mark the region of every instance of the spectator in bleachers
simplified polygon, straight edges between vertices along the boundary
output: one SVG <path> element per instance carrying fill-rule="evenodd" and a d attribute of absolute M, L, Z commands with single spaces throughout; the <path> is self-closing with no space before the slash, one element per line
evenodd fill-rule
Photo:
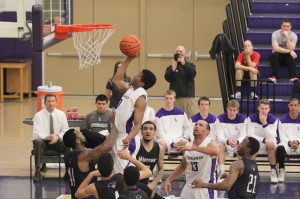
<path fill-rule="evenodd" d="M 175 105 L 180 108 L 184 110 L 189 118 L 196 113 L 196 103 L 194 99 L 195 95 L 195 81 L 194 79 L 196 75 L 196 67 L 193 63 L 189 62 L 185 59 L 186 49 L 182 46 L 176 46 L 174 57 L 171 62 L 171 65 L 166 68 L 165 76 L 165 80 L 170 83 L 169 89 L 175 91 L 177 96 L 176 97 L 176 101 Z"/>
<path fill-rule="evenodd" d="M 113 108 L 117 109 L 117 107 L 123 95 L 115 86 L 111 77 L 111 79 L 108 80 L 106 85 L 105 94 L 109 102 L 109 108 Z M 121 66 L 123 62 L 119 61 L 118 61 L 115 63 L 113 77 L 117 71 L 118 68 L 121 67 Z M 130 84 L 131 80 L 131 78 L 130 77 L 126 75 L 126 73 L 125 72 L 124 78 L 124 82 Z"/>
<path fill-rule="evenodd" d="M 86 142 L 85 146 L 88 148 L 93 148 L 103 143 L 111 129 L 110 122 L 111 110 L 108 106 L 108 101 L 107 97 L 103 94 L 101 94 L 96 97 L 95 104 L 97 109 L 87 114 L 84 120 L 80 129 L 80 130 L 86 138 Z"/>
<path fill-rule="evenodd" d="M 247 129 L 248 135 L 257 139 L 260 143 L 260 149 L 259 153 L 264 154 L 268 153 L 268 160 L 270 164 L 271 169 L 270 173 L 271 183 L 277 183 L 278 181 L 276 169 L 276 150 L 277 144 L 276 137 L 276 132 L 277 128 L 278 120 L 273 114 L 269 113 L 270 111 L 270 102 L 266 99 L 262 99 L 259 101 L 258 108 L 258 112 L 253 114 L 249 116 L 247 125 Z"/>
<path fill-rule="evenodd" d="M 35 161 L 35 169 L 36 167 L 35 174 L 33 179 L 35 183 L 41 179 L 40 169 L 43 170 L 44 165 L 41 169 L 41 158 L 46 150 L 55 150 L 59 152 L 64 154 L 64 159 L 67 168 L 67 157 L 69 150 L 64 144 L 62 140 L 64 134 L 69 128 L 67 118 L 65 113 L 60 110 L 56 109 L 57 100 L 56 95 L 50 93 L 45 95 L 44 100 L 45 107 L 35 114 L 33 120 L 33 133 L 32 137 Z"/>
<path fill-rule="evenodd" d="M 228 102 L 227 107 L 227 112 L 223 113 L 218 116 L 218 120 L 216 132 L 217 136 L 217 140 L 219 143 L 218 166 L 218 174 L 219 178 L 225 171 L 224 167 L 225 159 L 225 150 L 229 156 L 234 156 L 236 153 L 238 144 L 242 142 L 247 135 L 246 128 L 246 116 L 240 113 L 239 114 L 239 109 L 240 105 L 238 101 L 233 99 Z M 218 181 L 220 180 L 218 177 Z"/>
<path fill-rule="evenodd" d="M 174 148 L 176 152 L 180 146 L 184 145 L 188 142 L 189 132 L 189 121 L 185 112 L 181 109 L 175 106 L 174 106 L 176 94 L 173 90 L 167 90 L 164 95 L 164 100 L 165 104 L 162 108 L 157 111 L 156 116 L 156 122 L 157 130 L 158 142 L 162 147 L 165 151 L 167 149 L 170 153 Z"/>
<path fill-rule="evenodd" d="M 192 140 L 193 136 L 192 134 L 195 123 L 199 120 L 205 120 L 210 126 L 210 132 L 208 136 L 213 140 L 216 140 L 216 128 L 217 118 L 213 114 L 209 113 L 209 110 L 211 103 L 209 98 L 205 96 L 198 98 L 198 103 L 199 113 L 197 113 L 190 118 L 190 135 L 189 139 Z"/>
<path fill-rule="evenodd" d="M 299 145 L 300 139 L 300 115 L 298 111 L 299 105 L 299 99 L 295 98 L 291 98 L 288 105 L 289 111 L 289 113 L 287 113 L 280 118 L 278 126 L 280 142 L 277 148 L 276 154 L 277 162 L 279 165 L 278 181 L 280 182 L 284 182 L 285 180 L 285 154 L 291 155 L 296 154 L 300 154 L 300 149 Z"/>
<path fill-rule="evenodd" d="M 296 69 L 296 65 L 295 61 L 297 57 L 297 53 L 295 51 L 296 46 L 297 42 L 297 35 L 293 32 L 291 31 L 292 27 L 291 20 L 287 18 L 283 19 L 281 25 L 281 29 L 278 30 L 272 33 L 272 47 L 273 51 L 270 58 L 271 58 L 272 75 L 273 76 L 267 79 L 276 83 L 276 78 L 278 78 L 279 74 L 279 69 L 280 65 L 285 65 L 288 67 L 289 75 L 290 80 L 289 81 L 293 83 L 298 81 L 298 79 Z"/>
<path fill-rule="evenodd" d="M 239 54 L 237 59 L 235 63 L 235 71 L 236 69 L 235 76 L 236 81 L 235 83 L 236 87 L 235 88 L 236 94 L 232 97 L 241 98 L 241 89 L 242 81 L 241 81 L 245 75 L 249 77 L 250 79 L 251 93 L 250 95 L 251 99 L 258 99 L 258 97 L 255 92 L 255 89 L 257 84 L 256 80 L 259 72 L 258 67 L 259 62 L 260 58 L 260 54 L 257 52 L 253 50 L 253 46 L 251 41 L 247 39 L 244 43 L 244 51 Z"/>

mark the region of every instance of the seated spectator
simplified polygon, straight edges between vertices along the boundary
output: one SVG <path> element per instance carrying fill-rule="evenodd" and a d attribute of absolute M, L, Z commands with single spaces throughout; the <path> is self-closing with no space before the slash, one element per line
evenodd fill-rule
<path fill-rule="evenodd" d="M 275 84 L 279 74 L 279 69 L 280 65 L 285 65 L 288 67 L 290 82 L 294 83 L 298 81 L 298 79 L 296 69 L 296 65 L 295 61 L 297 57 L 295 50 L 297 42 L 297 35 L 293 32 L 291 31 L 292 27 L 291 20 L 286 18 L 284 20 L 283 18 L 281 25 L 281 29 L 275 31 L 272 35 L 272 47 L 273 51 L 270 58 L 272 70 L 272 77 L 268 78 L 268 80 L 273 81 Z"/>
<path fill-rule="evenodd" d="M 247 119 L 243 114 L 239 113 L 239 109 L 240 105 L 238 101 L 233 99 L 228 102 L 227 107 L 227 112 L 224 113 L 218 116 L 218 120 L 216 132 L 217 136 L 217 140 L 219 143 L 218 166 L 218 174 L 219 178 L 225 171 L 224 165 L 225 161 L 225 152 L 226 150 L 229 156 L 234 156 L 236 153 L 238 144 L 242 142 L 247 135 L 246 126 Z"/>
<path fill-rule="evenodd" d="M 298 111 L 299 107 L 299 99 L 295 98 L 291 98 L 288 105 L 289 111 L 289 113 L 287 113 L 280 118 L 278 126 L 280 142 L 277 148 L 276 155 L 277 163 L 279 164 L 279 168 L 278 181 L 280 182 L 284 182 L 285 180 L 285 154 L 291 155 L 294 154 L 300 154 L 300 149 L 299 144 L 300 138 L 299 129 L 300 119 L 300 115 Z"/>
<path fill-rule="evenodd" d="M 113 108 L 117 109 L 117 107 L 123 95 L 115 86 L 111 77 L 107 82 L 105 91 L 105 95 L 107 98 L 109 102 L 109 108 Z M 121 66 L 123 62 L 119 61 L 118 61 L 115 63 L 113 77 L 117 71 L 118 68 L 121 67 Z M 129 84 L 131 82 L 131 78 L 130 77 L 126 75 L 126 73 L 125 72 L 124 78 L 124 82 L 125 82 Z"/>
<path fill-rule="evenodd" d="M 253 114 L 249 116 L 247 124 L 247 128 L 248 136 L 250 136 L 256 138 L 260 143 L 260 149 L 259 153 L 264 154 L 268 153 L 268 158 L 270 165 L 271 169 L 270 173 L 271 183 L 277 183 L 278 181 L 276 170 L 276 150 L 277 144 L 276 137 L 276 132 L 277 128 L 278 120 L 273 114 L 269 113 L 270 111 L 270 102 L 266 99 L 261 99 L 259 102 L 258 108 L 258 112 Z"/>
<path fill-rule="evenodd" d="M 112 126 L 111 131 L 104 143 L 98 146 L 93 149 L 89 149 L 85 148 L 84 144 L 86 140 L 82 133 L 74 129 L 70 129 L 65 133 L 63 137 L 63 141 L 66 147 L 72 148 L 72 150 L 69 154 L 68 159 L 68 164 L 70 167 L 69 174 L 71 193 L 72 199 L 75 199 L 75 193 L 80 185 L 89 174 L 95 170 L 95 166 L 98 162 L 99 156 L 111 150 L 114 143 L 115 143 L 117 131 L 114 122 L 115 113 L 111 113 L 111 124 Z M 90 179 L 90 183 L 96 182 L 95 178 Z"/>
<path fill-rule="evenodd" d="M 210 132 L 208 136 L 209 138 L 210 136 L 211 140 L 216 140 L 216 127 L 217 119 L 213 114 L 209 113 L 210 104 L 210 100 L 208 97 L 204 96 L 199 98 L 198 103 L 199 113 L 197 113 L 190 118 L 190 133 L 191 133 L 189 138 L 191 141 L 194 136 L 192 134 L 195 123 L 199 120 L 205 120 L 210 126 Z"/>
<path fill-rule="evenodd" d="M 87 114 L 80 129 L 86 139 L 86 145 L 84 145 L 88 148 L 93 148 L 103 143 L 111 129 L 110 122 L 111 109 L 108 108 L 108 100 L 106 96 L 102 94 L 101 94 L 96 97 L 95 104 L 96 106 L 96 110 L 91 112 Z"/>
<path fill-rule="evenodd" d="M 174 148 L 176 152 L 179 148 L 179 146 L 184 146 L 188 142 L 189 132 L 189 121 L 185 112 L 181 109 L 175 106 L 174 106 L 176 94 L 173 90 L 167 90 L 164 95 L 164 100 L 165 104 L 162 108 L 157 111 L 156 116 L 156 123 L 157 129 L 158 143 L 162 146 L 163 150 L 167 150 L 170 152 Z"/>
<path fill-rule="evenodd" d="M 77 190 L 75 194 L 76 198 L 84 198 L 92 195 L 98 198 L 117 198 L 121 195 L 124 195 L 124 188 L 127 189 L 126 184 L 125 177 L 127 180 L 127 174 L 124 169 L 124 176 L 120 173 L 116 174 L 113 173 L 113 167 L 114 163 L 113 158 L 110 153 L 104 153 L 99 157 L 98 166 L 98 170 L 90 173 L 80 185 Z M 132 177 L 137 183 L 137 181 L 151 176 L 151 171 L 143 164 L 132 157 L 126 150 L 122 150 L 116 154 L 121 158 L 129 161 L 136 166 L 137 170 L 139 171 L 138 174 L 133 174 L 128 178 Z M 95 177 L 101 177 L 101 180 L 90 184 L 90 181 Z M 120 183 L 124 177 L 125 187 L 123 187 Z M 141 194 L 142 194 L 147 196 L 145 192 L 139 190 Z M 135 176 L 139 176 L 136 180 Z M 131 168 L 131 166 L 127 168 Z"/>
<path fill-rule="evenodd" d="M 255 92 L 255 89 L 257 85 L 257 77 L 259 72 L 258 67 L 259 62 L 260 58 L 260 54 L 257 52 L 253 50 L 253 46 L 251 41 L 247 39 L 244 43 L 244 51 L 240 53 L 235 63 L 235 70 L 236 68 L 235 77 L 236 81 L 235 85 L 236 85 L 235 89 L 236 89 L 235 97 L 237 98 L 241 98 L 241 88 L 242 82 L 241 80 L 243 79 L 244 75 L 246 75 L 250 77 L 251 95 L 250 94 L 251 99 L 258 99 L 258 97 Z"/>
<path fill-rule="evenodd" d="M 45 94 L 44 101 L 45 107 L 35 114 L 33 120 L 33 136 L 32 136 L 34 152 L 35 162 L 35 174 L 33 179 L 35 183 L 41 179 L 41 173 L 40 175 L 41 167 L 41 158 L 46 150 L 55 150 L 61 153 L 64 153 L 66 168 L 67 170 L 67 158 L 69 150 L 63 143 L 62 138 L 64 134 L 69 128 L 67 118 L 65 113 L 60 110 L 56 109 L 57 100 L 56 95 L 52 94 Z"/>

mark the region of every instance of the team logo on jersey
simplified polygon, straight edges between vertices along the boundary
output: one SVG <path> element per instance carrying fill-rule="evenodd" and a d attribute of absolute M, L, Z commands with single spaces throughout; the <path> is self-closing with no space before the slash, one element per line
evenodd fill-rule
<path fill-rule="evenodd" d="M 256 168 L 255 164 L 253 164 L 252 163 L 251 168 L 254 172 L 256 169 Z"/>
<path fill-rule="evenodd" d="M 142 196 L 140 195 L 136 195 L 136 199 L 142 199 Z"/>
<path fill-rule="evenodd" d="M 111 182 L 106 186 L 112 188 L 116 188 L 116 181 L 113 181 Z"/>

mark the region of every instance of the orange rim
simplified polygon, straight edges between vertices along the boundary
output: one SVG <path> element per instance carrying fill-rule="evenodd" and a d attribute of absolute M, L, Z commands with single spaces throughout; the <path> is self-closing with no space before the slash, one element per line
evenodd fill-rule
<path fill-rule="evenodd" d="M 60 39 L 66 39 L 69 33 L 74 32 L 86 32 L 91 31 L 95 29 L 114 29 L 115 27 L 115 25 L 109 24 L 84 24 L 66 25 L 62 25 L 56 24 L 55 27 L 55 38 Z"/>

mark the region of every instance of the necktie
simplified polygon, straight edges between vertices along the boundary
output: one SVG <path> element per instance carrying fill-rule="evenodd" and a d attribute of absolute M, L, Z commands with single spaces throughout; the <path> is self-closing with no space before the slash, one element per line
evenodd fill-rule
<path fill-rule="evenodd" d="M 53 119 L 52 114 L 50 114 L 50 134 L 54 134 L 54 132 Z"/>

